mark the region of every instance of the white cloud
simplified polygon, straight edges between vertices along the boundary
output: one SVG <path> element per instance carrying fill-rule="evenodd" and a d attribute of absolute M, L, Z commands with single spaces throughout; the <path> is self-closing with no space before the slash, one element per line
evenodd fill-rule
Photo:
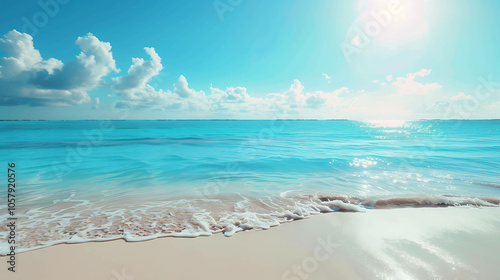
<path fill-rule="evenodd" d="M 274 107 L 283 112 L 286 112 L 291 115 L 304 115 L 301 117 L 306 117 L 307 115 L 320 108 L 333 108 L 340 107 L 344 101 L 339 96 L 340 94 L 348 92 L 348 89 L 344 87 L 331 92 L 324 92 L 320 91 L 312 92 L 304 92 L 304 87 L 299 80 L 294 80 L 294 82 L 286 92 L 282 93 L 275 93 L 269 94 L 265 101 L 265 102 L 271 105 L 270 109 Z"/>
<path fill-rule="evenodd" d="M 463 100 L 469 99 L 472 97 L 469 95 L 464 94 L 466 93 L 460 92 L 459 94 L 452 97 L 450 99 L 454 101 Z"/>
<path fill-rule="evenodd" d="M 153 48 L 144 48 L 150 59 L 132 58 L 132 63 L 126 74 L 106 81 L 103 79 L 112 72 L 119 72 L 112 54 L 110 44 L 102 41 L 90 33 L 77 39 L 75 43 L 81 47 L 81 53 L 73 60 L 65 63 L 54 58 L 44 59 L 38 50 L 33 46 L 33 39 L 30 35 L 11 30 L 0 41 L 0 47 L 6 54 L 0 61 L 0 105 L 65 106 L 90 102 L 91 108 L 95 109 L 99 108 L 101 101 L 98 97 L 91 99 L 87 92 L 101 86 L 114 91 L 113 96 L 120 98 L 116 107 L 131 107 L 137 109 L 162 110 L 173 116 L 208 118 L 347 118 L 358 119 L 440 117 L 439 112 L 450 108 L 457 101 L 470 101 L 471 96 L 461 92 L 455 95 L 446 95 L 441 85 L 435 82 L 426 83 L 432 70 L 424 69 L 400 77 L 386 76 L 384 80 L 373 80 L 375 90 L 367 91 L 362 89 L 354 90 L 343 87 L 333 91 L 308 91 L 297 78 L 286 91 L 257 96 L 244 87 L 239 86 L 220 89 L 211 86 L 208 93 L 190 87 L 186 77 L 181 74 L 170 89 L 163 89 L 151 82 L 163 70 L 162 59 Z M 322 72 L 322 74 L 329 83 L 333 78 Z M 492 104 L 499 100 L 492 100 Z"/>
<path fill-rule="evenodd" d="M 204 92 L 202 91 L 196 91 L 190 88 L 189 87 L 187 80 L 183 75 L 180 75 L 177 82 L 175 83 L 174 92 L 176 94 L 180 97 L 189 99 L 190 98 L 200 98 L 204 96 Z"/>
<path fill-rule="evenodd" d="M 279 93 L 271 93 L 263 97 L 253 97 L 245 87 L 229 87 L 223 90 L 211 86 L 209 94 L 190 88 L 186 78 L 182 74 L 173 86 L 173 90 L 154 90 L 146 85 L 144 91 L 152 94 L 142 94 L 139 98 L 125 99 L 121 101 L 138 108 L 157 108 L 171 112 L 204 118 L 347 118 L 358 119 L 413 118 L 438 114 L 441 105 L 437 106 L 443 100 L 440 96 L 429 94 L 435 89 L 442 88 L 436 83 L 428 84 L 416 81 L 416 77 L 426 78 L 431 71 L 425 69 L 400 77 L 395 77 L 389 87 L 379 81 L 377 89 L 370 91 L 361 90 L 353 91 L 345 87 L 330 92 L 316 91 L 310 93 L 298 79 L 294 80 L 287 91 Z"/>
<path fill-rule="evenodd" d="M 44 60 L 38 50 L 34 48 L 33 39 L 30 35 L 13 30 L 4 35 L 5 39 L 0 39 L 0 48 L 4 50 L 7 56 L 0 59 L 0 105 L 60 106 L 64 106 L 89 102 L 90 98 L 86 92 L 100 86 L 101 78 L 107 75 L 110 70 L 117 71 L 115 62 L 112 56 L 110 44 L 100 41 L 90 33 L 83 37 L 79 37 L 76 42 L 82 50 L 77 59 L 64 64 L 59 60 L 52 58 Z"/>
<path fill-rule="evenodd" d="M 150 57 L 150 60 L 145 60 L 141 58 L 132 58 L 132 63 L 126 75 L 112 79 L 114 83 L 113 88 L 121 100 L 117 103 L 117 107 L 129 107 L 139 109 L 157 109 L 161 110 L 172 109 L 181 109 L 194 108 L 197 106 L 190 106 L 190 103 L 181 99 L 192 97 L 194 98 L 197 92 L 188 88 L 187 80 L 182 75 L 175 85 L 175 88 L 173 92 L 160 89 L 156 89 L 148 83 L 156 76 L 158 75 L 163 68 L 160 57 L 153 48 L 144 48 L 146 52 Z"/>
<path fill-rule="evenodd" d="M 190 111 L 197 111 L 208 110 L 210 105 L 206 96 L 203 91 L 197 91 L 193 89 L 189 88 L 189 85 L 186 78 L 181 74 L 174 86 L 173 94 L 175 99 L 175 103 L 180 104 L 180 109 L 186 109 Z"/>
<path fill-rule="evenodd" d="M 229 87 L 224 90 L 212 87 L 210 87 L 212 94 L 208 95 L 206 101 L 209 105 L 210 111 L 218 115 L 223 112 L 228 117 L 234 117 L 234 115 L 250 114 L 254 117 L 261 113 L 267 110 L 265 106 L 269 105 L 265 103 L 264 98 L 253 98 L 247 93 L 247 89 L 244 87 Z"/>
<path fill-rule="evenodd" d="M 82 52 L 78 55 L 76 60 L 70 61 L 61 68 L 56 70 L 51 74 L 46 71 L 38 72 L 32 80 L 33 83 L 48 88 L 57 89 L 80 90 L 85 91 L 93 89 L 101 85 L 101 78 L 108 75 L 112 71 L 119 72 L 112 55 L 110 43 L 102 42 L 90 32 L 86 36 L 80 37 L 76 40 L 76 44 L 80 46 Z"/>
<path fill-rule="evenodd" d="M 56 69 L 60 69 L 63 64 L 61 61 L 51 58 L 47 60 L 43 60 L 38 50 L 34 48 L 32 37 L 27 34 L 21 33 L 15 30 L 12 30 L 5 34 L 3 39 L 0 38 L 0 49 L 3 49 L 6 53 L 8 57 L 1 58 L 0 63 L 1 66 L 0 71 L 0 78 L 11 78 L 16 76 L 25 71 L 32 71 L 30 70 L 40 71 L 45 70 L 51 73 Z"/>
<path fill-rule="evenodd" d="M 154 77 L 158 75 L 163 68 L 161 61 L 161 57 L 155 52 L 154 48 L 145 48 L 146 53 L 150 56 L 151 60 L 145 60 L 141 58 L 133 58 L 132 63 L 126 75 L 119 77 L 113 79 L 114 83 L 113 88 L 117 94 L 122 100 L 116 105 L 122 107 L 126 106 L 140 109 L 143 108 L 150 108 L 163 110 L 170 109 L 198 110 L 207 108 L 205 95 L 203 91 L 196 91 L 189 88 L 187 80 L 182 74 L 174 85 L 174 90 L 172 91 L 152 88 L 154 87 L 147 83 Z"/>
<path fill-rule="evenodd" d="M 328 74 L 322 73 L 322 74 L 328 82 L 329 83 L 331 83 L 331 79 L 332 79 Z"/>
<path fill-rule="evenodd" d="M 426 69 L 422 69 L 419 71 L 414 73 L 410 73 L 405 76 L 407 77 L 397 77 L 395 81 L 391 85 L 395 86 L 398 90 L 398 94 L 403 95 L 426 95 L 431 93 L 438 89 L 442 88 L 442 86 L 436 83 L 426 84 L 420 83 L 414 79 L 417 77 L 424 77 L 430 74 L 431 70 Z"/>
<path fill-rule="evenodd" d="M 119 95 L 127 99 L 133 100 L 134 99 L 140 99 L 144 96 L 150 96 L 155 90 L 150 85 L 146 84 L 163 69 L 159 55 L 155 52 L 154 48 L 143 48 L 152 59 L 146 61 L 141 58 L 132 58 L 132 63 L 126 75 L 117 78 L 113 78 L 115 91 L 119 93 Z"/>
<path fill-rule="evenodd" d="M 210 99 L 214 101 L 219 103 L 223 102 L 232 103 L 243 103 L 249 100 L 251 98 L 250 97 L 247 93 L 247 89 L 243 87 L 235 87 L 237 88 L 230 87 L 225 89 L 227 90 L 219 90 L 221 89 L 211 87 L 211 92 Z"/>
<path fill-rule="evenodd" d="M 305 105 L 305 97 L 302 93 L 304 87 L 297 78 L 293 83 L 288 90 L 281 94 L 279 93 L 272 93 L 268 96 L 275 102 L 282 107 L 286 105 L 290 108 L 297 108 L 301 107 Z"/>

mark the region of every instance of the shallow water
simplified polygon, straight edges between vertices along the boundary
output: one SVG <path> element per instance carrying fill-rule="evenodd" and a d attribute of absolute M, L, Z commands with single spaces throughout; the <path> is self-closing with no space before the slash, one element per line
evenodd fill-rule
<path fill-rule="evenodd" d="M 223 232 L 228 235 L 241 230 L 266 228 L 321 212 L 336 211 L 362 211 L 373 208 L 453 206 L 471 205 L 480 206 L 498 206 L 500 194 L 500 120 L 401 121 L 284 121 L 44 121 L 0 122 L 0 159 L 6 166 L 1 178 L 6 182 L 7 162 L 16 162 L 18 211 L 19 222 L 23 227 L 20 248 L 32 248 L 63 242 L 124 238 L 128 240 L 139 240 L 161 236 L 195 236 Z M 6 206 L 2 204 L 0 219 L 6 218 Z M 0 199 L 6 201 L 6 192 L 0 192 Z"/>

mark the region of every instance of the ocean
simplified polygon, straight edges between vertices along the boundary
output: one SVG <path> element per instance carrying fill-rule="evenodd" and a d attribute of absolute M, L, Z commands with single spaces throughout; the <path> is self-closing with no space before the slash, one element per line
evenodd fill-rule
<path fill-rule="evenodd" d="M 166 236 L 192 237 L 222 233 L 229 237 L 239 231 L 264 229 L 325 212 L 348 211 L 361 212 L 404 207 L 497 207 L 500 203 L 500 120 L 356 121 L 338 120 L 184 120 L 129 121 L 0 121 L 0 163 L 4 165 L 1 177 L 6 187 L 0 193 L 1 202 L 7 200 L 8 163 L 15 163 L 16 181 L 16 214 L 18 226 L 19 252 L 60 243 L 73 243 L 119 239 L 137 241 Z M 0 220 L 5 221 L 9 216 L 6 203 L 0 203 Z M 9 233 L 2 226 L 0 237 L 5 241 Z M 1 243 L 0 254 L 6 254 L 7 244 Z"/>

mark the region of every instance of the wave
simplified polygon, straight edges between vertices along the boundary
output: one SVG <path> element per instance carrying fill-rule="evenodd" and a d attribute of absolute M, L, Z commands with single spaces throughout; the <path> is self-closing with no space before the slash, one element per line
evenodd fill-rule
<path fill-rule="evenodd" d="M 413 197 L 401 197 L 382 199 L 345 198 L 336 196 L 326 196 L 319 199 L 329 201 L 333 200 L 340 200 L 347 203 L 361 205 L 367 208 L 376 209 L 412 208 L 431 207 L 470 206 L 485 206 L 489 207 L 496 206 L 500 206 L 500 198 L 480 198 L 460 196 L 444 195 L 425 195 L 427 196 Z"/>
<path fill-rule="evenodd" d="M 72 196 L 66 199 L 56 201 L 51 205 L 25 211 L 17 217 L 21 229 L 18 233 L 18 253 L 62 243 L 75 243 L 121 239 L 128 241 L 140 241 L 169 236 L 176 237 L 190 237 L 207 236 L 218 233 L 231 236 L 237 232 L 249 230 L 265 230 L 283 223 L 307 218 L 316 214 L 332 212 L 364 212 L 371 209 L 389 209 L 407 207 L 415 208 L 424 207 L 458 207 L 462 206 L 483 207 L 500 207 L 500 198 L 484 198 L 446 195 L 427 195 L 408 197 L 380 197 L 376 198 L 325 194 L 309 194 L 287 191 L 279 195 L 254 198 L 237 195 L 212 198 L 196 197 L 165 201 L 151 201 L 135 202 L 124 200 L 91 202 L 87 200 L 77 200 Z M 8 253 L 6 245 L 0 245 L 0 256 Z M 7 231 L 1 231 L 0 238 L 7 238 Z"/>
<path fill-rule="evenodd" d="M 500 184 L 493 183 L 477 182 L 472 182 L 472 184 L 483 186 L 495 188 L 500 188 Z"/>
<path fill-rule="evenodd" d="M 72 140 L 58 141 L 48 141 L 42 142 L 37 139 L 33 141 L 27 141 L 5 142 L 0 145 L 0 149 L 41 149 L 75 147 L 79 145 L 89 145 L 102 147 L 136 145 L 162 145 L 166 144 L 179 145 L 199 145 L 223 142 L 246 141 L 245 139 L 231 138 L 201 138 L 197 137 L 165 138 L 157 138 L 146 137 L 142 138 L 122 138 L 114 139 L 84 138 Z"/>

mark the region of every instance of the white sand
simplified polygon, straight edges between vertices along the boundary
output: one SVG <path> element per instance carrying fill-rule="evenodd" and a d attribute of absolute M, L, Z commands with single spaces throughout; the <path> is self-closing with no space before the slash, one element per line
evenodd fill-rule
<path fill-rule="evenodd" d="M 427 208 L 416 209 L 369 210 L 365 213 L 334 213 L 318 215 L 309 219 L 286 224 L 266 231 L 251 231 L 239 233 L 229 239 L 221 234 L 191 239 L 185 238 L 163 238 L 145 242 L 129 243 L 122 241 L 101 242 L 65 245 L 60 245 L 19 254 L 15 273 L 7 271 L 6 258 L 1 256 L 0 279 L 46 280 L 92 280 L 207 279 L 418 279 L 500 279 L 500 208 Z"/>

